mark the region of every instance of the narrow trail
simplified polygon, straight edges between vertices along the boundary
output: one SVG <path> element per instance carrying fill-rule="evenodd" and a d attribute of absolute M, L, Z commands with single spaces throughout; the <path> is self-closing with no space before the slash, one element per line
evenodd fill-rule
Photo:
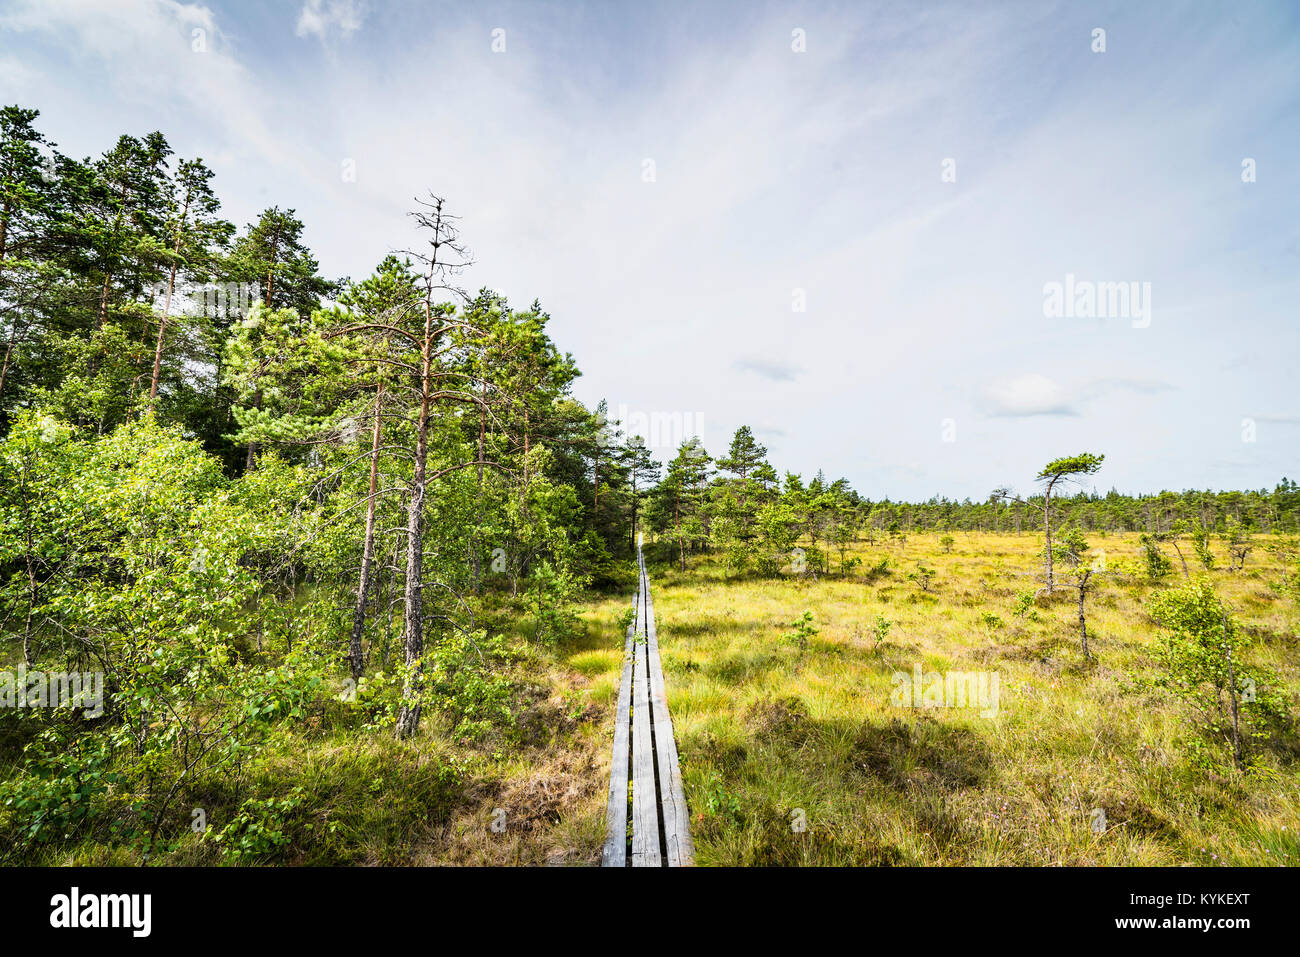
<path fill-rule="evenodd" d="M 691 866 L 694 862 L 694 849 L 689 830 L 689 815 L 683 789 L 673 728 L 667 705 L 651 595 L 643 554 L 638 542 L 638 585 L 635 601 L 635 618 L 626 637 L 624 662 L 618 696 L 607 819 L 607 836 L 602 857 L 602 866 L 627 867 Z"/>

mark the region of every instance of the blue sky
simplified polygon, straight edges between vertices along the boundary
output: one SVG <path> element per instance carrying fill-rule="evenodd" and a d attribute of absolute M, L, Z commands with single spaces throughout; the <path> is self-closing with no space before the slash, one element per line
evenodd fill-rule
<path fill-rule="evenodd" d="M 337 0 L 187 4 L 164 0 L 0 0 L 0 99 L 40 108 L 42 128 L 68 153 L 98 154 L 122 132 L 164 131 L 179 155 L 206 159 L 230 217 L 244 224 L 270 203 L 296 208 L 327 273 L 359 277 L 411 236 L 403 214 L 427 188 L 448 197 L 476 259 L 466 284 L 494 286 L 522 306 L 538 298 L 554 317 L 553 335 L 583 368 L 578 397 L 662 422 L 695 422 L 715 454 L 740 423 L 753 425 L 778 468 L 846 476 L 869 497 L 982 497 L 999 484 L 1023 488 L 1046 459 L 1087 449 L 1107 454 L 1097 488 L 1271 487 L 1283 474 L 1300 478 L 1300 407 L 1293 378 L 1300 338 L 1300 8 L 1288 3 L 1122 4 L 387 3 Z M 1147 317 L 1045 316 L 1044 286 L 1070 277 L 1081 283 L 1135 283 L 1151 291 Z M 1255 160 L 1255 182 L 1242 182 L 1243 160 Z M 1105 29 L 1105 52 L 1093 52 L 1096 28 Z M 504 30 L 505 51 L 493 52 L 493 30 Z"/>

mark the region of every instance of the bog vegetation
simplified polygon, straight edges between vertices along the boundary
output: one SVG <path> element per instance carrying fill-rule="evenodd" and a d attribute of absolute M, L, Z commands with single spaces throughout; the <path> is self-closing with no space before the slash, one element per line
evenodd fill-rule
<path fill-rule="evenodd" d="M 1048 463 L 1031 493 L 996 490 L 985 501 L 873 502 L 841 481 L 777 474 L 747 427 L 716 460 L 693 438 L 662 468 L 640 439 L 572 397 L 577 365 L 549 336 L 547 312 L 457 285 L 468 258 L 453 211 L 431 194 L 411 210 L 421 240 L 358 279 L 322 276 L 296 211 L 272 207 L 241 229 L 225 219 L 205 163 L 175 157 L 162 133 L 122 137 L 99 157 L 72 159 L 42 137 L 34 109 L 0 110 L 0 862 L 107 863 L 589 863 L 600 857 L 612 703 L 638 529 L 664 582 L 662 640 L 703 859 L 729 862 L 1183 860 L 1215 829 L 1237 860 L 1295 859 L 1294 669 L 1300 488 L 1285 478 L 1273 491 L 1082 495 L 1070 483 L 1103 467 L 1091 452 Z M 887 710 L 890 674 L 919 662 L 929 672 L 958 660 L 1004 671 L 1005 718 Z M 1118 838 L 1090 838 L 1077 828 L 1090 803 L 1107 810 Z M 71 675 L 99 676 L 97 701 L 63 694 Z"/>

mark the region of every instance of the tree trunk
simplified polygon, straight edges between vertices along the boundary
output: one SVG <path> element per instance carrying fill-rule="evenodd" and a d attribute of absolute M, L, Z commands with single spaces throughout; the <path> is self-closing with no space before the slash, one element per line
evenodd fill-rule
<path fill-rule="evenodd" d="M 16 317 L 11 335 L 6 347 L 3 363 L 0 367 L 0 398 L 2 398 L 13 351 L 14 346 L 20 335 L 20 326 Z"/>
<path fill-rule="evenodd" d="M 403 684 L 402 701 L 397 720 L 396 734 L 399 739 L 409 737 L 417 731 L 421 708 L 420 700 L 423 646 L 422 575 L 422 530 L 425 493 L 431 382 L 432 314 L 430 306 L 426 303 L 425 333 L 422 350 L 421 408 L 417 426 L 417 439 L 410 501 L 408 507 L 406 576 L 404 588 L 404 628 L 406 673 Z"/>
<path fill-rule="evenodd" d="M 159 384 L 161 362 L 165 338 L 165 332 L 168 320 L 173 292 L 177 266 L 173 264 L 170 271 L 166 296 L 157 339 L 149 398 L 151 406 L 156 398 Z"/>
<path fill-rule="evenodd" d="M 38 594 L 38 586 L 33 559 L 33 545 L 30 521 L 30 514 L 27 518 L 25 563 L 28 581 L 28 597 L 26 614 L 24 624 L 23 647 L 24 661 L 29 668 L 33 664 L 31 650 L 31 639 L 33 618 Z"/>
<path fill-rule="evenodd" d="M 635 470 L 632 477 L 632 499 L 631 503 L 632 507 L 630 535 L 630 549 L 634 554 L 636 549 L 636 537 L 638 510 L 638 505 Z"/>
<path fill-rule="evenodd" d="M 19 318 L 15 316 L 9 339 L 6 348 L 3 363 L 0 367 L 0 399 L 2 399 L 14 345 L 19 335 Z M 6 205 L 3 215 L 0 219 L 0 276 L 2 276 L 7 258 L 9 209 Z"/>
<path fill-rule="evenodd" d="M 1229 642 L 1227 649 L 1227 656 L 1232 725 L 1232 741 L 1235 765 L 1240 769 L 1244 767 L 1244 758 L 1239 731 L 1239 717 L 1238 690 L 1236 686 L 1235 675 L 1231 646 Z M 1229 641 L 1229 624 L 1225 613 L 1224 620 L 1224 635 L 1225 641 Z"/>
<path fill-rule="evenodd" d="M 381 653 L 380 670 L 387 672 L 392 638 L 392 626 L 395 606 L 399 598 L 396 587 L 397 565 L 401 555 L 401 537 L 394 536 L 393 551 L 383 586 L 388 596 L 386 602 L 382 593 L 380 597 L 380 603 L 385 612 L 383 649 Z M 406 507 L 403 501 L 402 508 Z"/>
<path fill-rule="evenodd" d="M 1045 553 L 1046 589 L 1048 594 L 1052 594 L 1054 590 L 1054 577 L 1050 513 L 1050 500 L 1053 482 L 1048 485 L 1045 492 L 1044 515 L 1044 522 L 1046 545 Z"/>
<path fill-rule="evenodd" d="M 374 549 L 379 450 L 381 441 L 381 405 L 383 397 L 382 379 L 377 387 L 375 403 L 375 419 L 373 431 L 363 551 L 350 643 L 349 658 L 353 679 L 359 679 L 363 670 L 362 642 Z"/>
<path fill-rule="evenodd" d="M 100 301 L 97 318 L 97 330 L 102 330 L 106 319 L 107 302 L 111 279 L 111 272 L 106 274 Z"/>
<path fill-rule="evenodd" d="M 475 595 L 481 592 L 481 557 L 482 543 L 479 537 L 484 515 L 483 496 L 484 461 L 486 422 L 486 398 L 487 384 L 486 379 L 481 383 L 480 410 L 480 418 L 477 447 L 477 495 L 477 524 L 470 543 L 470 555 L 472 575 L 472 585 Z"/>
<path fill-rule="evenodd" d="M 1186 561 L 1176 539 L 1171 539 L 1171 543 L 1179 557 L 1182 567 L 1184 573 L 1185 579 L 1189 579 L 1190 575 Z"/>
<path fill-rule="evenodd" d="M 1085 604 L 1086 592 L 1088 581 L 1092 573 L 1092 569 L 1086 569 L 1081 574 L 1078 584 L 1078 617 L 1080 629 L 1082 651 L 1085 659 L 1090 658 L 1086 629 Z"/>
<path fill-rule="evenodd" d="M 680 489 L 675 498 L 675 519 L 679 542 L 680 558 L 680 565 L 681 571 L 685 572 L 686 568 L 684 536 L 682 532 L 680 513 Z"/>

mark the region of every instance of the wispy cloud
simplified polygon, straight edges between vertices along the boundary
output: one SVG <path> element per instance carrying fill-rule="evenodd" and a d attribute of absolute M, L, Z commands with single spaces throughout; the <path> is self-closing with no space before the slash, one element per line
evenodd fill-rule
<path fill-rule="evenodd" d="M 743 359 L 735 362 L 733 368 L 740 372 L 751 373 L 773 382 L 783 382 L 794 381 L 799 375 L 802 370 L 792 365 L 778 361 L 759 359 Z"/>
<path fill-rule="evenodd" d="M 978 400 L 986 415 L 997 417 L 1076 416 L 1082 413 L 1087 403 L 1117 392 L 1130 392 L 1151 395 L 1172 390 L 1172 386 L 1160 380 L 1109 376 L 1080 379 L 1067 385 L 1040 373 L 1027 373 L 993 381 L 985 386 Z"/>
<path fill-rule="evenodd" d="M 295 31 L 298 37 L 316 36 L 323 44 L 338 39 L 347 40 L 362 27 L 366 12 L 364 5 L 356 0 L 306 0 L 300 12 Z"/>

